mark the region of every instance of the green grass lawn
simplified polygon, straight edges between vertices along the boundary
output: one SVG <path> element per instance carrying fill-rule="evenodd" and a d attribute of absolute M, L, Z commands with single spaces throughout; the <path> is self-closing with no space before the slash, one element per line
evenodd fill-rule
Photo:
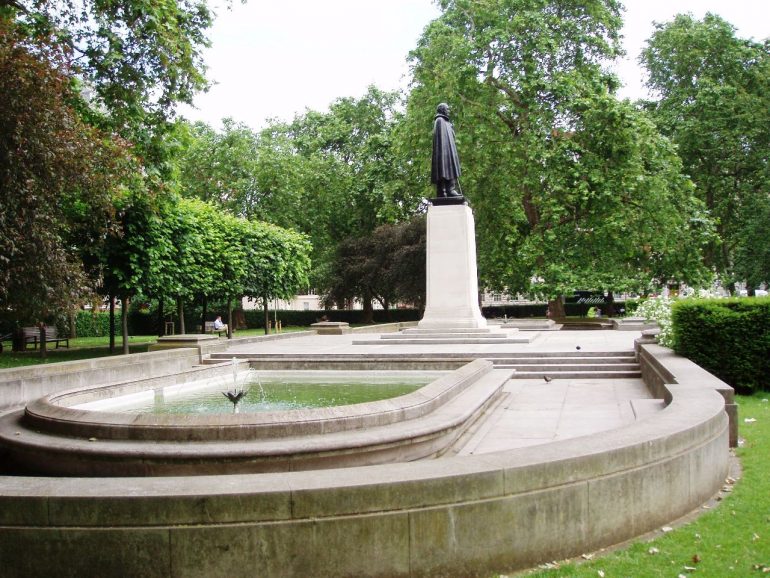
<path fill-rule="evenodd" d="M 3 352 L 0 356 L 0 368 L 7 368 L 45 363 L 52 363 L 106 356 L 110 355 L 109 348 L 109 339 L 105 337 L 86 337 L 82 338 L 69 339 L 70 348 L 61 347 L 56 348 L 54 344 L 48 344 L 46 359 L 40 358 L 40 351 L 30 348 L 23 352 L 12 352 L 10 342 L 5 342 Z M 147 351 L 148 344 L 156 342 L 157 336 L 133 336 L 128 339 L 131 353 Z M 121 338 L 117 337 L 115 343 L 116 350 L 114 354 L 122 354 L 122 343 Z"/>
<path fill-rule="evenodd" d="M 524 573 L 527 577 L 551 578 L 562 577 L 649 578 L 708 577 L 712 578 L 761 576 L 770 573 L 770 405 L 768 393 L 760 393 L 753 396 L 738 396 L 740 419 L 740 435 L 745 441 L 737 451 L 743 470 L 740 480 L 728 487 L 732 489 L 717 505 L 693 521 L 648 541 L 640 541 L 605 556 L 595 555 L 592 560 L 576 563 L 559 563 L 557 568 L 536 570 Z"/>
<path fill-rule="evenodd" d="M 24 352 L 11 352 L 11 342 L 6 341 L 0 359 L 0 369 L 44 363 L 52 363 L 98 357 L 109 356 L 109 339 L 105 336 L 99 337 L 85 337 L 70 339 L 68 348 L 61 346 L 57 349 L 54 344 L 48 344 L 46 359 L 41 358 L 39 350 L 35 350 L 30 347 Z M 130 336 L 129 341 L 130 353 L 146 352 L 149 344 L 154 343 L 158 336 L 150 335 Z M 247 329 L 234 332 L 234 338 L 264 335 L 264 329 Z M 122 341 L 120 336 L 116 336 L 115 344 L 116 348 L 114 355 L 122 355 Z M 292 326 L 282 329 L 282 333 L 294 332 L 307 330 L 309 328 Z"/>

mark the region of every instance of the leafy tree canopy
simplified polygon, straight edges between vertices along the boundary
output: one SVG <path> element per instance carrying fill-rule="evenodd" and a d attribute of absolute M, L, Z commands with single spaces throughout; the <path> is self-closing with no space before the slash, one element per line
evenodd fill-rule
<path fill-rule="evenodd" d="M 696 184 L 698 194 L 717 223 L 718 238 L 706 254 L 706 262 L 728 281 L 768 279 L 770 271 L 756 267 L 764 261 L 746 259 L 744 248 L 752 245 L 763 246 L 767 239 L 756 226 L 756 217 L 767 207 L 770 178 L 768 159 L 770 152 L 770 42 L 759 43 L 736 37 L 734 27 L 716 15 L 708 14 L 700 21 L 689 15 L 678 15 L 673 21 L 658 25 L 640 59 L 649 74 L 648 85 L 659 98 L 647 104 L 659 126 L 676 144 L 686 172 Z"/>
<path fill-rule="evenodd" d="M 419 216 L 407 222 L 380 225 L 370 235 L 345 239 L 338 246 L 335 258 L 328 271 L 327 284 L 323 287 L 325 295 L 324 299 L 328 304 L 343 303 L 356 299 L 366 302 L 375 298 L 385 310 L 397 302 L 413 304 L 419 308 L 424 307 L 426 284 L 425 256 L 426 252 L 426 232 L 425 217 Z"/>
<path fill-rule="evenodd" d="M 38 321 L 50 314 L 68 309 L 80 303 L 91 287 L 81 260 L 89 248 L 100 243 L 113 226 L 115 200 L 126 195 L 136 166 L 122 141 L 108 138 L 98 130 L 84 124 L 70 104 L 72 95 L 69 78 L 61 73 L 60 53 L 43 40 L 33 46 L 4 19 L 0 18 L 0 134 L 0 296 L 0 306 L 12 310 L 20 321 Z"/>
<path fill-rule="evenodd" d="M 205 35 L 214 17 L 203 0 L 84 0 L 80 2 L 36 0 L 19 0 L 0 6 L 0 18 L 13 22 L 16 29 L 32 43 L 45 39 L 55 50 L 58 58 L 50 63 L 77 81 L 79 88 L 73 98 L 80 101 L 78 108 L 88 122 L 120 134 L 130 140 L 151 168 L 165 162 L 163 134 L 178 102 L 190 103 L 194 94 L 207 87 L 202 51 L 209 44 Z M 50 52 L 42 52 L 41 57 L 48 57 Z"/>
<path fill-rule="evenodd" d="M 429 25 L 411 56 L 414 76 L 406 120 L 414 158 L 424 159 L 424 174 L 428 174 L 431 124 L 438 102 L 450 102 L 463 169 L 463 190 L 473 203 L 476 218 L 481 282 L 485 287 L 527 291 L 535 278 L 538 289 L 554 295 L 582 288 L 623 289 L 670 277 L 692 279 L 703 275 L 697 256 L 704 238 L 711 234 L 708 219 L 694 197 L 672 147 L 643 113 L 613 96 L 618 80 L 606 68 L 620 52 L 621 3 L 615 1 L 557 2 L 526 0 L 479 2 L 448 0 L 441 3 L 444 15 Z"/>

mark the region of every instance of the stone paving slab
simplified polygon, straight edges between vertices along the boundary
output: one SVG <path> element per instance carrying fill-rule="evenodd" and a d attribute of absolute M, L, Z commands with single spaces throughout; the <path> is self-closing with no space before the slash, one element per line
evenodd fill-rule
<path fill-rule="evenodd" d="M 492 411 L 470 439 L 457 451 L 459 455 L 480 454 L 535 445 L 597 433 L 626 426 L 662 410 L 664 405 L 658 400 L 654 400 L 642 379 L 593 380 L 555 380 L 549 383 L 533 380 L 510 380 L 504 390 L 508 397 Z M 632 405 L 643 408 L 638 417 Z"/>
<path fill-rule="evenodd" d="M 491 410 L 452 453 L 464 455 L 484 453 L 550 443 L 554 441 L 611 430 L 633 423 L 662 409 L 662 403 L 654 400 L 641 378 L 587 378 L 556 379 L 547 384 L 542 378 L 510 380 L 504 388 L 505 398 Z M 642 333 L 632 331 L 590 330 L 586 331 L 545 331 L 534 334 L 531 342 L 516 344 L 387 344 L 353 345 L 356 334 L 333 336 L 312 335 L 283 340 L 231 345 L 227 352 L 284 355 L 322 354 L 339 356 L 354 355 L 398 356 L 404 354 L 467 354 L 476 355 L 513 353 L 594 352 L 633 351 L 635 341 Z M 377 333 L 366 335 L 376 339 Z"/>
<path fill-rule="evenodd" d="M 320 353 L 340 355 L 358 355 L 367 353 L 381 355 L 397 355 L 401 353 L 487 353 L 559 351 L 567 352 L 576 351 L 579 346 L 581 351 L 631 351 L 634 346 L 634 340 L 640 337 L 642 333 L 630 331 L 593 330 L 589 331 L 551 331 L 535 332 L 530 343 L 480 344 L 383 344 L 353 345 L 353 340 L 359 338 L 356 333 L 345 335 L 305 335 L 294 338 L 259 342 L 239 343 L 237 339 L 233 340 L 227 351 L 237 353 L 276 353 L 289 354 Z M 368 333 L 367 338 L 377 339 L 379 334 Z"/>

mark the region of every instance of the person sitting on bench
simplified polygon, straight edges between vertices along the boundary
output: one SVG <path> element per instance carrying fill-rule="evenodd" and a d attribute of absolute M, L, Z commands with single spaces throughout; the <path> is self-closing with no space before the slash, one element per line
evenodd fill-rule
<path fill-rule="evenodd" d="M 220 332 L 220 331 L 225 332 L 229 331 L 228 330 L 228 325 L 223 323 L 222 320 L 221 316 L 217 316 L 214 322 L 213 326 L 215 331 Z"/>

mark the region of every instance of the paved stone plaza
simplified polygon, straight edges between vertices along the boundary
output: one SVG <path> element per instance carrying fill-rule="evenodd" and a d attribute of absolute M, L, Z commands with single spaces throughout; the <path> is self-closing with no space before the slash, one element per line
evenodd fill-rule
<path fill-rule="evenodd" d="M 663 409 L 663 401 L 654 399 L 641 378 L 604 379 L 600 378 L 556 379 L 548 383 L 540 379 L 511 379 L 504 388 L 500 402 L 490 409 L 456 451 L 460 455 L 478 454 L 548 443 L 623 427 Z M 267 354 L 293 356 L 326 354 L 337 356 L 398 356 L 420 354 L 438 356 L 448 354 L 467 354 L 478 356 L 516 352 L 578 352 L 605 352 L 632 351 L 639 333 L 607 330 L 586 331 L 553 331 L 531 332 L 532 342 L 519 344 L 421 344 L 353 345 L 356 335 L 312 335 L 231 346 L 226 353 L 249 354 Z"/>

